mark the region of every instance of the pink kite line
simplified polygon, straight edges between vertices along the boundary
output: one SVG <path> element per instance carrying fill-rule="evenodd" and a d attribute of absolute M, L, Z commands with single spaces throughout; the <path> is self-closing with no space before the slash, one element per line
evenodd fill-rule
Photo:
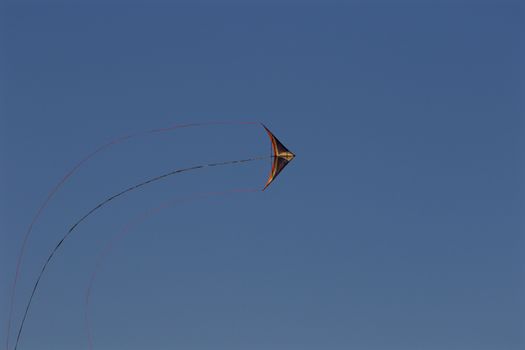
<path fill-rule="evenodd" d="M 111 252 L 116 244 L 128 235 L 131 230 L 152 216 L 165 209 L 178 204 L 183 204 L 192 201 L 213 197 L 239 193 L 243 193 L 260 192 L 260 189 L 233 189 L 228 191 L 216 192 L 210 192 L 191 195 L 186 197 L 173 199 L 165 202 L 160 205 L 145 212 L 136 218 L 126 223 L 121 231 L 112 237 L 103 250 L 99 253 L 95 267 L 90 277 L 85 297 L 85 318 L 86 332 L 88 340 L 88 344 L 89 350 L 93 350 L 93 334 L 89 314 L 89 309 L 93 285 L 97 275 L 101 268 L 103 262 Z"/>

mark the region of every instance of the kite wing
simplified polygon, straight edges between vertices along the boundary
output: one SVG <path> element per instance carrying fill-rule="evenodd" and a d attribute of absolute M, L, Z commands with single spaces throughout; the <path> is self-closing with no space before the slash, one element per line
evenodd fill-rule
<path fill-rule="evenodd" d="M 263 189 L 263 191 L 273 182 L 278 175 L 295 156 L 295 155 L 286 148 L 273 134 L 266 126 L 262 125 L 266 131 L 271 141 L 272 147 L 272 167 L 266 184 Z"/>

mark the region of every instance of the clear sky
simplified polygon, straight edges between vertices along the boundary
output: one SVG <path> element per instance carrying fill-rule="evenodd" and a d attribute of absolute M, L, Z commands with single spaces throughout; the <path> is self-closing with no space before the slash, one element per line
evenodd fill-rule
<path fill-rule="evenodd" d="M 178 5 L 164 1 L 83 3 L 10 1 L 0 7 L 1 19 L 1 216 L 0 345 L 4 345 L 8 295 L 23 234 L 46 195 L 72 166 L 95 148 L 118 136 L 180 123 L 224 120 L 264 122 L 298 156 L 267 191 L 217 197 L 169 207 L 134 227 L 107 258 L 94 285 L 91 310 L 95 350 L 301 349 L 412 350 L 514 350 L 525 349 L 524 22 L 524 8 L 516 2 L 406 1 L 309 4 L 266 5 L 212 4 Z M 170 170 L 199 164 L 269 154 L 269 142 L 261 127 L 250 125 L 226 125 L 194 128 L 135 138 L 110 148 L 87 163 L 61 189 L 38 222 L 29 241 L 17 295 L 15 322 L 19 321 L 32 284 L 49 251 L 75 220 L 104 198 L 128 186 Z M 37 294 L 19 350 L 87 350 L 84 316 L 85 290 L 99 250 L 132 219 L 168 200 L 203 192 L 262 187 L 270 167 L 268 161 L 214 168 L 169 178 L 116 200 L 81 224 L 51 264 Z"/>

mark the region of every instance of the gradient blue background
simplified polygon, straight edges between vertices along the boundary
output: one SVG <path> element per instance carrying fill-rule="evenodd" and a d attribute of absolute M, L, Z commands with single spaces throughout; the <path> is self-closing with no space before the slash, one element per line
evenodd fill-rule
<path fill-rule="evenodd" d="M 524 8 L 516 2 L 391 2 L 269 5 L 140 3 L 10 2 L 1 7 L 2 38 L 1 57 L 1 284 L 2 345 L 9 290 L 22 237 L 34 213 L 52 187 L 80 158 L 116 136 L 179 123 L 221 120 L 261 120 L 298 156 L 266 193 L 241 194 L 196 201 L 166 209 L 134 228 L 105 262 L 92 294 L 95 349 L 204 349 L 515 350 L 525 348 L 524 42 Z M 35 276 L 51 248 L 77 218 L 106 196 L 151 176 L 189 165 L 269 154 L 268 139 L 257 126 L 211 126 L 134 139 L 116 146 L 90 161 L 61 189 L 37 225 L 30 240 L 17 295 L 17 323 Z M 128 221 L 164 201 L 195 193 L 262 186 L 269 169 L 268 161 L 206 170 L 167 179 L 119 199 L 84 222 L 56 257 L 41 284 L 19 349 L 66 350 L 87 348 L 84 323 L 84 292 L 98 252 Z"/>

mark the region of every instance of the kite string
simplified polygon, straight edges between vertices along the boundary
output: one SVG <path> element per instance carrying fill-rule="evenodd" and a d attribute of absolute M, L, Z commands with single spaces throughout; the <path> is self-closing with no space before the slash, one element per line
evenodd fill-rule
<path fill-rule="evenodd" d="M 252 125 L 257 124 L 258 126 L 261 122 L 251 121 L 215 121 L 213 122 L 202 122 L 182 124 L 176 124 L 172 126 L 164 128 L 153 129 L 148 132 L 153 133 L 169 131 L 175 129 L 193 127 L 201 126 L 216 125 Z"/>
<path fill-rule="evenodd" d="M 85 318 L 85 324 L 89 350 L 93 350 L 93 333 L 89 313 L 89 309 L 93 285 L 99 272 L 100 272 L 102 265 L 114 248 L 117 243 L 121 241 L 136 227 L 140 224 L 161 211 L 174 206 L 178 204 L 182 204 L 197 200 L 206 199 L 211 197 L 222 196 L 241 193 L 260 192 L 260 189 L 232 189 L 232 190 L 217 192 L 211 192 L 196 194 L 182 198 L 178 198 L 167 201 L 158 206 L 148 210 L 141 215 L 127 222 L 119 233 L 113 236 L 103 249 L 98 255 L 94 269 L 91 275 L 86 289 L 85 300 L 85 310 L 84 314 Z"/>
<path fill-rule="evenodd" d="M 150 179 L 128 188 L 116 194 L 109 197 L 98 204 L 73 224 L 67 232 L 57 244 L 52 251 L 43 265 L 34 285 L 24 312 L 15 343 L 14 350 L 16 350 L 20 339 L 27 316 L 34 296 L 38 287 L 40 281 L 49 263 L 58 249 L 80 223 L 97 210 L 99 209 L 109 202 L 129 192 L 151 183 L 162 179 L 172 175 L 202 168 L 227 165 L 237 164 L 272 158 L 272 156 L 259 156 L 246 159 L 226 161 L 224 162 L 213 163 L 175 170 L 159 176 Z"/>
<path fill-rule="evenodd" d="M 11 287 L 9 307 L 8 317 L 6 329 L 6 350 L 9 350 L 9 346 L 13 316 L 16 292 L 18 282 L 20 275 L 21 267 L 27 244 L 29 238 L 35 225 L 53 197 L 71 176 L 85 163 L 99 153 L 115 145 L 127 140 L 140 136 L 175 130 L 176 129 L 201 126 L 218 125 L 249 125 L 258 124 L 258 122 L 252 121 L 214 121 L 212 122 L 206 122 L 182 124 L 175 124 L 167 128 L 152 129 L 147 131 L 130 134 L 116 138 L 107 143 L 100 146 L 76 163 L 51 190 L 34 215 L 24 235 L 17 259 L 14 278 Z"/>
<path fill-rule="evenodd" d="M 105 149 L 111 146 L 129 138 L 134 137 L 134 135 L 129 135 L 115 139 L 99 147 L 82 159 L 68 172 L 64 176 L 52 189 L 49 193 L 46 198 L 37 211 L 30 224 L 24 236 L 17 260 L 15 271 L 15 276 L 12 284 L 10 296 L 10 303 L 7 327 L 6 346 L 6 350 L 9 350 L 10 331 L 11 331 L 13 312 L 14 310 L 15 296 L 17 284 L 20 274 L 21 266 L 28 240 L 34 226 L 45 209 L 53 197 L 67 180 L 87 161 Z"/>

